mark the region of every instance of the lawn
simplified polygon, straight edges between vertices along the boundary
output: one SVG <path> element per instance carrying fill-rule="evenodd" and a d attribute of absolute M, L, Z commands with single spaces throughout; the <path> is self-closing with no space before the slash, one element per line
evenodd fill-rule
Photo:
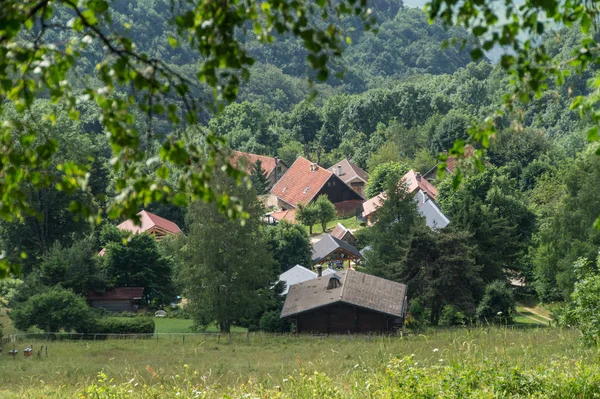
<path fill-rule="evenodd" d="M 255 390 L 249 397 L 276 397 L 280 385 L 287 387 L 283 397 L 293 398 L 400 397 L 398 393 L 370 395 L 366 386 L 372 384 L 383 387 L 398 369 L 419 384 L 448 384 L 466 378 L 495 378 L 491 373 L 502 373 L 501 379 L 507 384 L 520 373 L 540 373 L 540 377 L 560 381 L 568 371 L 571 385 L 590 377 L 600 381 L 596 349 L 582 347 L 577 331 L 554 328 L 535 328 L 507 329 L 491 327 L 471 329 L 432 330 L 402 337 L 362 336 L 276 336 L 251 333 L 247 334 L 187 336 L 161 335 L 157 338 L 130 340 L 49 342 L 48 357 L 25 359 L 21 356 L 14 360 L 4 355 L 0 360 L 0 398 L 40 397 L 49 398 L 78 398 L 82 390 L 95 383 L 100 372 L 106 373 L 106 380 L 99 389 L 110 391 L 112 396 L 102 392 L 87 396 L 97 398 L 191 397 L 216 398 L 228 393 L 233 398 L 244 397 L 248 389 Z M 19 350 L 32 344 L 35 353 L 44 342 L 22 342 L 15 345 Z M 421 397 L 437 397 L 442 393 L 433 389 Z M 462 397 L 493 397 L 490 390 L 487 395 L 462 395 Z M 418 377 L 419 373 L 431 374 L 431 381 Z M 398 389 L 399 382 L 393 382 L 394 389 Z M 411 363 L 410 371 L 402 368 Z M 9 343 L 3 353 L 11 348 Z M 408 387 L 406 393 L 414 392 Z M 309 386 L 310 392 L 303 392 Z"/>
<path fill-rule="evenodd" d="M 189 319 L 161 318 L 154 318 L 155 324 L 155 332 L 160 334 L 179 333 L 189 333 L 193 332 L 192 329 L 193 321 Z M 246 332 L 246 328 L 233 326 L 231 330 L 233 333 L 237 333 Z M 207 328 L 205 332 L 213 333 L 219 331 L 217 325 L 212 325 Z"/>
<path fill-rule="evenodd" d="M 362 229 L 365 225 L 364 223 L 357 220 L 355 216 L 345 218 L 338 218 L 331 221 L 327 223 L 327 227 L 326 232 L 331 232 L 335 226 L 339 223 L 343 224 L 347 228 L 352 230 L 357 229 Z M 313 226 L 313 235 L 318 235 L 324 233 L 319 222 Z M 308 233 L 309 230 L 308 227 L 300 224 L 306 231 Z"/>

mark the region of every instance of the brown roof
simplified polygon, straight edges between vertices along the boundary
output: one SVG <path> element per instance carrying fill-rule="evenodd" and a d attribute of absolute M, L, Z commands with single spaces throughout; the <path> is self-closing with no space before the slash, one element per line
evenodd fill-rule
<path fill-rule="evenodd" d="M 407 287 L 403 284 L 352 270 L 348 269 L 341 271 L 336 271 L 335 275 L 328 275 L 293 285 L 289 289 L 281 314 L 282 318 L 292 316 L 339 302 L 345 303 L 396 317 L 403 317 L 407 311 L 404 307 Z M 335 288 L 327 290 L 330 278 L 334 278 L 338 277 L 341 284 Z"/>
<path fill-rule="evenodd" d="M 102 293 L 90 292 L 88 295 L 88 300 L 126 300 L 141 299 L 143 295 L 144 287 L 116 287 L 109 291 Z"/>
<path fill-rule="evenodd" d="M 232 165 L 237 166 L 235 165 L 242 166 L 245 168 L 246 173 L 251 174 L 253 166 L 260 160 L 262 169 L 265 174 L 266 172 L 267 178 L 273 171 L 277 165 L 281 161 L 276 158 L 267 156 L 260 155 L 244 152 L 234 150 L 232 151 L 231 160 Z"/>
<path fill-rule="evenodd" d="M 329 168 L 329 170 L 337 175 L 343 182 L 347 183 L 358 178 L 366 183 L 368 180 L 368 173 L 356 165 L 351 162 L 347 159 L 344 159 L 336 164 Z M 338 170 L 338 166 L 342 167 Z"/>
<path fill-rule="evenodd" d="M 296 160 L 271 190 L 271 193 L 289 205 L 295 207 L 300 203 L 308 204 L 317 194 L 333 174 L 328 170 L 321 167 L 302 157 L 296 158 Z"/>
<path fill-rule="evenodd" d="M 330 234 L 331 234 L 331 236 L 340 240 L 342 240 L 347 233 L 353 234 L 347 229 L 347 228 L 340 223 L 338 223 L 335 227 Z"/>
<path fill-rule="evenodd" d="M 406 184 L 407 190 L 411 194 L 420 189 L 426 193 L 434 201 L 438 193 L 436 188 L 422 176 L 411 169 L 411 170 L 404 175 L 400 180 Z M 362 216 L 366 217 L 376 211 L 382 204 L 386 197 L 385 191 L 363 203 L 363 211 Z"/>
<path fill-rule="evenodd" d="M 175 234 L 181 233 L 181 230 L 175 223 L 149 212 L 143 210 L 137 214 L 140 216 L 141 225 L 139 226 L 134 224 L 133 220 L 130 219 L 118 225 L 118 229 L 129 231 L 133 233 L 138 233 L 145 232 L 155 227 L 156 227 L 168 233 Z"/>

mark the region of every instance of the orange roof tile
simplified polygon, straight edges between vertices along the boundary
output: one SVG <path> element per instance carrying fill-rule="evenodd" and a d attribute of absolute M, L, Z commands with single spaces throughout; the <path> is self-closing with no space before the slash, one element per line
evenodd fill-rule
<path fill-rule="evenodd" d="M 278 221 L 285 220 L 291 223 L 295 223 L 295 216 L 296 212 L 295 208 L 290 210 L 286 210 L 274 212 L 271 212 L 270 215 L 272 218 L 278 220 Z"/>
<path fill-rule="evenodd" d="M 267 174 L 267 178 L 271 174 L 277 165 L 277 162 L 282 162 L 275 158 L 266 156 L 243 152 L 234 150 L 232 151 L 231 160 L 232 165 L 234 166 L 238 165 L 244 167 L 247 174 L 251 174 L 253 166 L 260 160 L 263 172 Z"/>
<path fill-rule="evenodd" d="M 131 219 L 125 221 L 117 226 L 121 230 L 126 230 L 134 233 L 139 233 L 144 232 L 154 227 L 157 227 L 167 232 L 167 233 L 178 234 L 182 232 L 180 228 L 175 223 L 149 212 L 143 210 L 137 214 L 140 216 L 141 226 L 135 225 Z"/>
<path fill-rule="evenodd" d="M 404 175 L 401 180 L 407 185 L 408 192 L 412 193 L 419 189 L 423 190 L 426 194 L 427 193 L 434 201 L 438 193 L 436 188 L 423 177 L 412 169 Z"/>
<path fill-rule="evenodd" d="M 296 160 L 282 177 L 271 190 L 271 193 L 286 203 L 294 207 L 301 203 L 309 203 L 321 189 L 333 174 L 332 172 L 317 165 L 302 157 L 296 158 Z"/>

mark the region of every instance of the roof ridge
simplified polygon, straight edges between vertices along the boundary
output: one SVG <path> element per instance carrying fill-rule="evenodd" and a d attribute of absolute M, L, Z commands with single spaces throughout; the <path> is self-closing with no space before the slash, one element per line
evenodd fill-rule
<path fill-rule="evenodd" d="M 344 301 L 343 294 L 344 296 L 344 291 L 346 287 L 348 279 L 348 273 L 350 270 L 351 269 L 346 269 L 345 272 L 344 282 L 342 284 L 342 288 L 340 294 L 340 301 Z"/>

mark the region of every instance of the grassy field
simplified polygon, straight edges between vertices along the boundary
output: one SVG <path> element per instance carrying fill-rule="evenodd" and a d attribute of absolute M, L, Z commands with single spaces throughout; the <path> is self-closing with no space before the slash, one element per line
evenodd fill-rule
<path fill-rule="evenodd" d="M 395 397 L 394 395 L 370 396 L 365 392 L 343 393 L 352 380 L 358 386 L 384 378 L 391 369 L 402 368 L 410 356 L 411 370 L 429 369 L 433 376 L 441 372 L 463 373 L 470 370 L 483 376 L 492 371 L 512 373 L 514 369 L 529 373 L 542 372 L 539 367 L 548 367 L 543 376 L 550 378 L 550 373 L 563 373 L 567 367 L 577 380 L 579 369 L 585 378 L 595 378 L 595 384 L 599 387 L 600 375 L 597 350 L 583 347 L 576 331 L 553 328 L 523 328 L 514 330 L 498 328 L 435 330 L 425 334 L 413 334 L 402 337 L 352 337 L 270 336 L 258 334 L 232 334 L 231 341 L 228 335 L 180 336 L 161 335 L 157 338 L 141 340 L 83 341 L 49 342 L 48 357 L 25 359 L 21 356 L 14 360 L 5 355 L 11 344 L 4 346 L 4 355 L 0 360 L 0 398 L 77 398 L 87 388 L 93 392 L 83 397 L 97 398 L 192 397 L 215 398 L 227 393 L 234 397 L 243 397 L 249 388 L 260 390 L 260 397 L 276 397 L 280 385 L 290 388 L 283 397 L 332 397 Z M 315 396 L 300 391 L 311 384 L 326 384 L 315 388 L 324 392 Z M 15 345 L 20 350 L 32 344 L 35 353 L 44 342 L 22 342 Z M 86 388 L 96 383 L 100 372 L 105 374 L 104 381 L 96 387 Z M 315 371 L 327 374 L 323 381 L 313 378 Z M 437 384 L 445 378 L 440 374 L 441 380 L 432 379 L 430 384 Z M 311 380 L 297 383 L 305 377 Z M 451 378 L 465 378 L 462 374 Z M 553 375 L 559 379 L 564 375 Z M 589 366 L 594 372 L 586 371 Z"/>
<path fill-rule="evenodd" d="M 190 319 L 159 318 L 158 318 L 154 318 L 155 324 L 155 332 L 160 334 L 177 333 L 189 333 L 193 332 L 192 329 L 193 321 Z M 207 328 L 205 332 L 210 333 L 215 333 L 219 331 L 217 326 L 214 325 Z M 240 333 L 248 331 L 242 327 L 235 327 L 235 326 L 231 329 L 233 333 Z"/>

